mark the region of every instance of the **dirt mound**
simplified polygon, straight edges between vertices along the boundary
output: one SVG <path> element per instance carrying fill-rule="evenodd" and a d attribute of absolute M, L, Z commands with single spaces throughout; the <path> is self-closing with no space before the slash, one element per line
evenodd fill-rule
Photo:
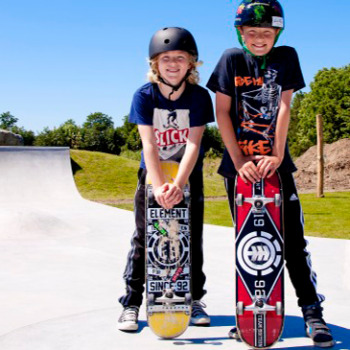
<path fill-rule="evenodd" d="M 331 144 L 325 144 L 324 149 L 325 170 L 324 179 L 324 191 L 350 191 L 350 139 L 343 139 Z M 298 189 L 301 192 L 316 192 L 317 180 L 317 149 L 314 145 L 301 156 L 294 161 L 298 169 L 299 170 L 295 173 L 295 177 Z"/>

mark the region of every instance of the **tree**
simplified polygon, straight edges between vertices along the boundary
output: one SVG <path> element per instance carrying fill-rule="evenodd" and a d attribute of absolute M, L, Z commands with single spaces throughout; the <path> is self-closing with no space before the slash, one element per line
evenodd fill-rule
<path fill-rule="evenodd" d="M 224 149 L 224 145 L 219 131 L 217 127 L 213 126 L 207 125 L 204 132 L 202 142 L 203 148 L 204 146 L 204 151 L 209 155 L 214 157 L 222 155 Z"/>
<path fill-rule="evenodd" d="M 299 146 L 297 136 L 299 118 L 298 116 L 301 106 L 302 102 L 304 99 L 306 95 L 307 94 L 301 91 L 300 91 L 295 94 L 295 95 L 293 99 L 291 108 L 290 117 L 290 121 L 288 135 L 288 141 L 291 154 L 294 156 L 300 155 Z"/>
<path fill-rule="evenodd" d="M 297 118 L 297 122 L 293 122 L 291 132 L 292 148 L 297 156 L 316 143 L 317 139 L 315 120 L 317 114 L 323 115 L 324 129 L 324 142 L 331 143 L 343 138 L 350 138 L 350 65 L 340 68 L 324 68 L 317 73 L 314 80 L 311 84 L 311 91 L 304 96 L 298 109 Z"/>
<path fill-rule="evenodd" d="M 120 147 L 116 144 L 117 140 L 117 136 L 116 132 L 112 118 L 107 115 L 100 112 L 95 113 L 91 114 L 87 117 L 86 121 L 83 125 L 82 132 L 82 147 L 87 150 L 120 154 Z"/>
<path fill-rule="evenodd" d="M 113 128 L 114 124 L 111 117 L 107 115 L 100 112 L 96 112 L 87 116 L 86 122 L 83 124 L 83 128 L 90 129 L 94 129 L 100 131 L 104 131 L 108 129 L 109 128 Z"/>
<path fill-rule="evenodd" d="M 18 118 L 14 117 L 8 110 L 8 112 L 2 113 L 0 116 L 0 129 L 3 129 L 11 131 L 11 129 L 15 126 L 18 121 Z"/>
<path fill-rule="evenodd" d="M 34 132 L 30 130 L 26 130 L 22 127 L 19 127 L 15 126 L 11 128 L 11 130 L 13 133 L 21 135 L 23 139 L 23 142 L 24 146 L 33 146 L 36 138 Z"/>

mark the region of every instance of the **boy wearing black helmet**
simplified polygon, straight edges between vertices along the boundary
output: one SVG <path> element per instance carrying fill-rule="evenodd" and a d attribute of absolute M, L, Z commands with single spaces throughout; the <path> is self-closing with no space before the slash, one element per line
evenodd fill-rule
<path fill-rule="evenodd" d="M 284 17 L 282 8 L 278 0 L 243 0 L 237 10 L 235 24 L 239 41 L 243 48 L 234 48 L 226 50 L 223 54 L 209 80 L 207 85 L 216 95 L 216 112 L 218 125 L 226 148 L 219 170 L 220 174 L 224 176 L 231 210 L 233 210 L 234 202 L 233 198 L 235 177 L 237 173 L 246 181 L 255 182 L 262 178 L 271 176 L 278 168 L 281 177 L 284 197 L 285 257 L 288 271 L 304 316 L 307 335 L 311 337 L 316 346 L 325 347 L 333 346 L 334 342 L 330 331 L 323 319 L 321 303 L 325 298 L 316 291 L 316 274 L 312 271 L 310 255 L 306 249 L 307 243 L 304 238 L 303 215 L 292 173 L 297 170 L 288 151 L 287 136 L 292 94 L 305 86 L 297 54 L 294 48 L 286 46 L 273 47 L 284 28 Z M 234 329 L 229 334 L 233 337 L 237 336 Z"/>
<path fill-rule="evenodd" d="M 206 123 L 214 121 L 213 107 L 208 91 L 198 85 L 198 50 L 192 34 L 184 28 L 170 27 L 157 31 L 152 38 L 149 47 L 150 70 L 148 74 L 149 82 L 135 92 L 128 121 L 137 124 L 143 146 L 142 156 L 139 173 L 139 180 L 134 200 L 136 228 L 131 241 L 132 246 L 127 258 L 127 265 L 123 276 L 126 284 L 126 294 L 119 299 L 124 308 L 118 322 L 118 329 L 126 331 L 136 331 L 138 327 L 138 313 L 144 289 L 145 275 L 145 180 L 146 171 L 152 182 L 155 199 L 162 207 L 169 209 L 181 201 L 183 194 L 182 188 L 189 181 L 191 189 L 192 284 L 192 296 L 193 300 L 191 322 L 196 325 L 210 325 L 210 318 L 202 308 L 206 306 L 200 301 L 206 292 L 204 288 L 205 276 L 202 270 L 203 260 L 202 242 L 203 220 L 203 178 L 202 173 L 203 151 L 201 147 L 201 140 Z M 179 170 L 174 183 L 166 183 L 160 165 L 160 160 L 171 160 L 179 162 Z"/>

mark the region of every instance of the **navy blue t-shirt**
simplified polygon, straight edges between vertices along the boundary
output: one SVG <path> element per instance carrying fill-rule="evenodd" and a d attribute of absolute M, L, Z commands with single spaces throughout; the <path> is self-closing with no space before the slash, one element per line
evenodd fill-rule
<path fill-rule="evenodd" d="M 148 125 L 153 126 L 157 141 L 160 160 L 170 160 L 180 162 L 183 156 L 185 149 L 190 127 L 202 126 L 214 121 L 214 117 L 212 101 L 208 92 L 205 88 L 187 83 L 184 91 L 176 101 L 172 101 L 164 97 L 161 93 L 157 84 L 147 83 L 137 90 L 134 95 L 129 116 L 129 122 L 141 125 Z M 203 162 L 204 153 L 201 146 L 200 154 L 194 170 L 201 170 Z M 146 168 L 144 157 L 142 153 L 140 168 Z"/>
<path fill-rule="evenodd" d="M 273 49 L 268 55 L 265 69 L 261 68 L 261 58 L 254 57 L 242 49 L 234 48 L 225 51 L 219 61 L 207 84 L 208 88 L 215 92 L 220 92 L 232 97 L 230 116 L 235 130 L 238 143 L 244 155 L 268 155 L 272 152 L 274 141 L 276 124 L 282 92 L 291 89 L 297 91 L 305 86 L 298 57 L 294 47 L 282 46 Z M 223 159 L 219 168 L 219 173 L 226 177 L 235 177 L 236 170 L 227 150 L 225 148 Z M 296 168 L 289 153 L 288 145 L 286 145 L 285 155 L 279 171 L 284 172 L 294 172 Z"/>

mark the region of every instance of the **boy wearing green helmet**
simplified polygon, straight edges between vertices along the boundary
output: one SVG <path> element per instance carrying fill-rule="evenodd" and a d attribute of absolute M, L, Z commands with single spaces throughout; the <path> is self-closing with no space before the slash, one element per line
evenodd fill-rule
<path fill-rule="evenodd" d="M 225 149 L 219 172 L 225 178 L 225 184 L 232 213 L 234 212 L 234 183 L 237 172 L 245 181 L 256 182 L 262 178 L 269 177 L 278 169 L 281 178 L 284 197 L 285 256 L 287 268 L 298 299 L 298 305 L 302 308 L 307 335 L 311 337 L 316 346 L 329 347 L 334 345 L 333 337 L 323 318 L 321 304 L 325 298 L 316 291 L 316 276 L 311 267 L 311 257 L 306 249 L 307 243 L 304 237 L 304 227 L 303 214 L 292 173 L 297 170 L 288 151 L 287 136 L 290 114 L 290 108 L 293 92 L 297 91 L 305 86 L 297 54 L 294 48 L 286 46 L 275 47 L 278 38 L 284 28 L 284 16 L 282 7 L 277 0 L 243 0 L 239 6 L 236 14 L 235 25 L 242 49 L 236 48 L 229 49 L 224 52 L 206 86 L 216 94 L 216 108 L 217 122 L 225 145 Z M 230 337 L 238 337 L 235 328 L 230 333 Z"/>
<path fill-rule="evenodd" d="M 126 293 L 118 299 L 124 309 L 118 321 L 118 329 L 124 331 L 136 331 L 138 327 L 138 315 L 144 289 L 145 277 L 145 181 L 147 172 L 152 184 L 155 199 L 164 209 L 170 209 L 183 199 L 183 188 L 188 181 L 191 187 L 191 231 L 192 253 L 192 308 L 191 321 L 193 325 L 210 325 L 210 318 L 203 309 L 206 305 L 200 301 L 206 292 L 204 286 L 206 278 L 203 272 L 203 255 L 202 242 L 204 205 L 202 164 L 204 155 L 201 140 L 206 124 L 215 120 L 211 98 L 207 90 L 198 85 L 198 50 L 192 34 L 184 28 L 174 27 L 167 27 L 156 32 L 150 41 L 149 50 L 150 69 L 148 73 L 149 81 L 135 92 L 128 121 L 138 125 L 143 147 L 140 168 L 138 173 L 139 179 L 134 202 L 135 221 L 136 227 L 131 240 L 131 248 L 127 258 L 127 263 L 124 274 Z M 160 166 L 160 160 L 175 161 L 179 163 L 179 171 L 173 183 L 166 182 Z"/>

